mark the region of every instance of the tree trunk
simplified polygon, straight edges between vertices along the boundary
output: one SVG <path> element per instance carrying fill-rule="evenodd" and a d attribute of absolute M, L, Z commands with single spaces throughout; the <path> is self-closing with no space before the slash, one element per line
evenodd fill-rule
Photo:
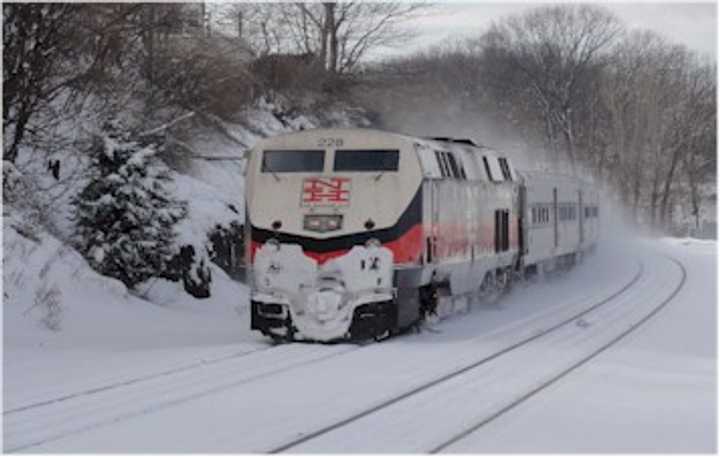
<path fill-rule="evenodd" d="M 152 114 L 154 110 L 154 93 L 155 89 L 154 78 L 155 43 L 156 39 L 155 25 L 156 21 L 156 15 L 155 4 L 146 5 L 146 10 L 144 15 L 145 29 L 143 36 L 145 51 L 145 58 L 144 67 L 148 85 L 148 97 L 146 101 L 145 109 L 148 115 Z"/>
<path fill-rule="evenodd" d="M 238 11 L 237 20 L 237 28 L 238 38 L 242 38 L 243 36 L 243 13 L 242 11 Z"/>
<path fill-rule="evenodd" d="M 692 171 L 693 165 L 686 163 L 685 167 L 687 171 L 688 184 L 690 189 L 690 198 L 692 209 L 692 213 L 694 217 L 695 221 L 695 228 L 698 232 L 700 228 L 700 219 L 699 215 L 700 209 L 700 197 L 698 189 L 698 183 Z M 693 163 L 689 159 L 688 162 Z"/>
<path fill-rule="evenodd" d="M 563 126 L 563 132 L 566 142 L 566 151 L 567 155 L 570 165 L 572 173 L 576 175 L 576 168 L 575 157 L 576 151 L 574 134 L 572 129 L 572 125 L 570 124 L 570 120 L 563 121 L 566 125 Z"/>
<path fill-rule="evenodd" d="M 337 33 L 335 21 L 335 11 L 336 3 L 323 3 L 325 14 L 325 29 L 323 34 L 325 38 L 324 41 L 325 46 L 327 46 L 327 40 L 329 40 L 329 50 L 327 51 L 329 54 L 326 65 L 326 69 L 332 73 L 337 72 L 337 62 L 338 48 Z"/>
<path fill-rule="evenodd" d="M 4 150 L 3 159 L 15 163 L 18 154 L 18 150 L 24 136 L 26 127 L 31 115 L 32 110 L 22 107 L 20 112 L 17 117 L 17 121 L 14 128 L 13 137 L 13 141 L 10 147 L 6 152 Z"/>
<path fill-rule="evenodd" d="M 323 21 L 322 26 L 320 30 L 320 54 L 318 57 L 322 64 L 324 69 L 328 69 L 328 61 L 327 57 L 328 51 L 328 34 L 329 30 L 327 13 L 323 17 Z"/>
<path fill-rule="evenodd" d="M 651 224 L 652 228 L 656 228 L 657 217 L 657 213 L 658 185 L 659 187 L 657 172 L 656 172 L 652 182 L 651 197 L 650 207 L 651 213 Z"/>
<path fill-rule="evenodd" d="M 633 206 L 633 221 L 636 225 L 638 222 L 638 214 L 640 197 L 641 181 L 641 175 L 637 169 L 634 175 L 633 184 L 632 188 L 633 200 L 632 208 Z"/>
<path fill-rule="evenodd" d="M 660 207 L 660 221 L 666 228 L 668 224 L 667 218 L 668 214 L 668 203 L 670 199 L 671 190 L 671 186 L 676 168 L 680 157 L 680 148 L 675 148 L 671 161 L 670 169 L 669 169 L 663 185 L 663 189 Z"/>

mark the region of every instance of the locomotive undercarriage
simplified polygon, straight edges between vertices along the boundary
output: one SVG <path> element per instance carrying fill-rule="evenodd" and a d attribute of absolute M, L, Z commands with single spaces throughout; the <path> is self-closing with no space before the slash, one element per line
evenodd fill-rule
<path fill-rule="evenodd" d="M 448 275 L 443 282 L 433 278 L 429 284 L 421 287 L 422 268 L 406 270 L 396 269 L 392 261 L 392 252 L 381 246 L 357 246 L 349 253 L 319 267 L 313 260 L 303 254 L 300 246 L 269 243 L 258 252 L 254 274 L 255 290 L 251 302 L 251 327 L 278 341 L 319 341 L 324 342 L 378 340 L 410 328 L 427 318 L 443 318 L 446 309 L 454 309 L 456 303 L 470 303 L 476 300 L 492 304 L 509 290 L 513 282 L 536 270 L 538 265 L 523 266 L 522 262 L 490 268 L 471 291 L 452 295 Z M 575 259 L 574 253 L 554 259 L 558 266 L 570 267 Z M 287 264 L 295 264 L 295 268 L 289 268 Z"/>
<path fill-rule="evenodd" d="M 371 339 L 379 340 L 398 332 L 397 317 L 397 303 L 393 300 L 368 303 L 354 307 L 346 330 L 338 336 L 325 338 L 320 341 L 330 343 L 350 340 L 359 341 Z M 251 328 L 259 330 L 265 335 L 279 342 L 302 341 L 318 341 L 319 337 L 302 333 L 293 321 L 287 305 L 252 301 Z"/>

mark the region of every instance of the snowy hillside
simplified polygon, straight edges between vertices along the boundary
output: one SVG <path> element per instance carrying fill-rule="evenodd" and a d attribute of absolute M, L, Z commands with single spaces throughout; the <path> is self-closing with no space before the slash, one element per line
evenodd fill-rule
<path fill-rule="evenodd" d="M 199 301 L 183 291 L 182 285 L 159 279 L 150 280 L 138 289 L 145 299 L 130 293 L 120 281 L 97 274 L 78 253 L 43 230 L 30 226 L 17 215 L 7 215 L 3 220 L 4 339 L 6 359 L 12 359 L 15 350 L 31 347 L 40 352 L 61 348 L 147 348 L 181 344 L 189 339 L 213 343 L 234 341 L 248 327 L 242 322 L 247 294 L 245 287 L 230 279 L 217 267 L 213 267 L 212 297 Z"/>
<path fill-rule="evenodd" d="M 48 173 L 44 164 L 32 160 L 32 150 L 24 148 L 18 159 L 18 167 L 6 163 L 4 237 L 4 307 L 6 347 L 48 345 L 54 347 L 90 345 L 96 346 L 172 344 L 179 335 L 195 335 L 206 326 L 217 329 L 208 336 L 212 341 L 233 341 L 233 337 L 247 332 L 248 322 L 238 321 L 247 311 L 247 292 L 245 286 L 231 279 L 216 265 L 209 266 L 212 280 L 209 299 L 196 299 L 184 290 L 182 283 L 153 277 L 131 291 L 118 281 L 96 273 L 69 242 L 75 230 L 73 200 L 87 183 L 89 162 L 86 156 L 76 155 L 64 161 L 63 167 L 74 172 L 57 181 Z M 169 191 L 174 198 L 187 204 L 187 215 L 174 228 L 177 246 L 192 245 L 196 253 L 209 264 L 208 253 L 213 250 L 209 237 L 215 228 L 245 223 L 243 160 L 208 160 L 186 157 L 170 174 Z M 362 114 L 341 106 L 322 116 L 288 111 L 281 102 L 269 103 L 261 100 L 258 105 L 238 115 L 241 123 L 222 122 L 222 132 L 187 120 L 192 139 L 187 145 L 199 157 L 240 158 L 259 138 L 276 133 L 328 124 L 347 126 L 367 123 Z M 50 232 L 37 225 L 38 221 L 50 228 Z M 133 338 L 126 337 L 131 329 Z"/>

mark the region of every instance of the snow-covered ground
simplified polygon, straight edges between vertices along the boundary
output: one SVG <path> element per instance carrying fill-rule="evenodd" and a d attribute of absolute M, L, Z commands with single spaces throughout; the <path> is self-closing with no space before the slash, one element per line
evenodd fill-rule
<path fill-rule="evenodd" d="M 653 248 L 677 258 L 687 269 L 687 282 L 676 298 L 659 314 L 611 350 L 581 368 L 573 375 L 559 382 L 548 391 L 448 450 L 452 452 L 501 452 L 644 453 L 717 453 L 717 345 L 717 245 L 715 241 L 668 238 L 652 243 Z"/>
<path fill-rule="evenodd" d="M 476 304 L 423 331 L 367 346 L 293 344 L 273 347 L 261 337 L 248 331 L 247 289 L 221 275 L 211 300 L 195 300 L 159 280 L 148 293 L 157 305 L 127 294 L 117 285 L 107 293 L 107 280 L 94 278 L 82 259 L 60 255 L 57 261 L 32 262 L 57 256 L 35 253 L 32 244 L 9 243 L 24 251 L 11 253 L 24 261 L 11 264 L 16 275 L 3 281 L 25 281 L 29 291 L 41 270 L 59 286 L 68 312 L 78 316 L 57 332 L 49 331 L 27 316 L 34 297 L 4 298 L 4 449 L 41 452 L 263 452 L 317 430 L 480 358 L 619 290 L 635 276 L 644 262 L 644 282 L 610 311 L 588 318 L 589 330 L 540 344 L 512 364 L 504 355 L 505 365 L 465 373 L 454 388 L 446 386 L 432 391 L 397 405 L 292 450 L 313 452 L 420 451 L 467 425 L 488 406 L 532 382 L 542 373 L 600 336 L 602 318 L 623 325 L 623 306 L 639 312 L 677 283 L 678 270 L 656 254 L 663 251 L 679 259 L 687 269 L 687 283 L 666 308 L 626 339 L 546 390 L 445 450 L 452 452 L 573 452 L 644 451 L 713 452 L 716 447 L 716 243 L 666 239 L 618 246 L 606 245 L 574 270 L 546 281 L 523 284 L 495 305 Z M 17 235 L 5 225 L 5 245 Z M 554 351 L 552 341 L 570 349 Z"/>

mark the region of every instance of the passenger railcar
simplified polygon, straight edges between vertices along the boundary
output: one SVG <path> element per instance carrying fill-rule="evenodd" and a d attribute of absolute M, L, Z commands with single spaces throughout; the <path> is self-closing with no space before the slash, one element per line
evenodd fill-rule
<path fill-rule="evenodd" d="M 517 172 L 509 158 L 471 141 L 446 138 L 418 138 L 371 129 L 315 129 L 263 139 L 251 151 L 246 170 L 246 262 L 251 268 L 251 327 L 274 338 L 328 341 L 347 338 L 380 337 L 413 325 L 436 308 L 439 296 L 460 296 L 504 289 L 515 272 L 550 267 L 560 261 L 569 261 L 592 246 L 597 237 L 597 194 L 585 183 L 575 178 Z"/>

